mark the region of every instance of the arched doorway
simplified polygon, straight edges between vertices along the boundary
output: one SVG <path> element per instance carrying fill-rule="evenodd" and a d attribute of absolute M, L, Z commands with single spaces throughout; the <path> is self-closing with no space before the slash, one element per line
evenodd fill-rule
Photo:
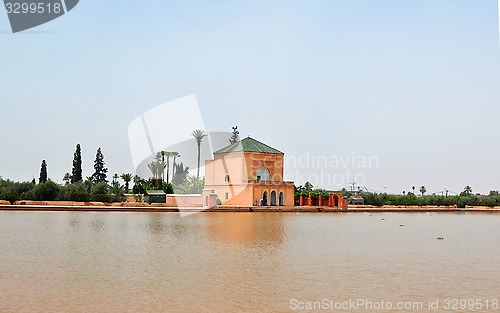
<path fill-rule="evenodd" d="M 338 207 L 339 205 L 339 198 L 336 194 L 334 197 L 334 207 Z"/>
<path fill-rule="evenodd" d="M 281 192 L 279 194 L 279 206 L 283 206 L 284 204 L 284 194 L 285 193 Z"/>
<path fill-rule="evenodd" d="M 264 191 L 262 199 L 262 201 L 261 205 L 267 206 L 268 200 L 268 195 L 267 191 Z"/>
<path fill-rule="evenodd" d="M 270 179 L 270 173 L 268 169 L 266 167 L 262 166 L 258 168 L 256 175 L 256 180 L 259 181 L 269 181 Z"/>
<path fill-rule="evenodd" d="M 276 206 L 276 199 L 277 201 L 276 191 L 273 190 L 271 193 L 271 197 L 270 202 L 271 206 Z"/>

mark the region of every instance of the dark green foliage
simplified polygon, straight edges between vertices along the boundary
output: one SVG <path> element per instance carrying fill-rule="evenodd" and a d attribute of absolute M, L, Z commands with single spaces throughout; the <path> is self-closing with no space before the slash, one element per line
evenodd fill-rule
<path fill-rule="evenodd" d="M 107 174 L 106 174 L 108 170 L 105 166 L 104 159 L 104 157 L 101 151 L 101 148 L 99 147 L 96 154 L 96 158 L 94 162 L 94 172 L 92 176 L 92 181 L 95 185 L 96 184 L 104 182 L 107 183 Z"/>
<path fill-rule="evenodd" d="M 125 196 L 123 193 L 123 188 L 120 186 L 116 187 L 113 187 L 109 190 L 110 194 L 110 201 L 113 202 L 121 202 L 125 201 Z"/>
<path fill-rule="evenodd" d="M 68 173 L 66 173 L 63 178 L 63 180 L 66 186 L 67 185 L 71 182 L 71 175 Z"/>
<path fill-rule="evenodd" d="M 133 193 L 136 194 L 144 194 L 144 193 L 146 189 L 146 180 L 143 179 L 136 175 L 133 180 L 134 181 L 134 185 L 132 189 Z"/>
<path fill-rule="evenodd" d="M 302 185 L 298 186 L 295 186 L 294 196 L 295 200 L 299 200 L 301 195 L 304 198 L 308 198 L 310 192 L 313 199 L 319 199 L 319 195 L 321 195 L 323 200 L 324 199 L 328 199 L 329 197 L 329 192 L 323 189 L 318 188 L 313 190 L 313 186 L 310 182 L 306 182 L 303 187 Z"/>
<path fill-rule="evenodd" d="M 25 194 L 31 191 L 35 186 L 36 185 L 31 182 L 18 182 L 20 183 L 15 183 L 15 192 L 21 194 Z"/>
<path fill-rule="evenodd" d="M 380 206 L 384 205 L 384 201 L 386 201 L 388 196 L 387 194 L 379 194 L 367 193 L 362 195 L 365 204 L 370 205 Z"/>
<path fill-rule="evenodd" d="M 60 200 L 73 201 L 82 202 L 86 202 L 90 201 L 90 194 L 87 192 L 86 187 L 83 182 L 79 181 L 81 182 L 75 182 L 75 183 L 64 186 L 61 188 L 60 197 L 59 195 Z"/>
<path fill-rule="evenodd" d="M 74 154 L 73 165 L 71 177 L 71 183 L 74 183 L 79 182 L 83 180 L 82 175 L 82 166 L 81 149 L 80 144 L 77 144 L 75 153 Z"/>
<path fill-rule="evenodd" d="M 308 196 L 309 191 L 305 189 L 305 187 L 301 185 L 299 187 L 295 186 L 294 196 L 295 200 L 299 200 L 301 195 L 303 198 L 307 198 Z"/>
<path fill-rule="evenodd" d="M 106 182 L 101 182 L 94 184 L 91 188 L 91 199 L 92 201 L 105 202 L 110 202 L 111 198 L 109 194 L 108 193 L 109 187 Z"/>
<path fill-rule="evenodd" d="M 314 187 L 308 180 L 304 185 L 304 190 L 308 191 L 312 191 Z"/>
<path fill-rule="evenodd" d="M 91 201 L 98 202 L 110 203 L 111 201 L 111 196 L 108 194 L 94 194 L 96 195 L 91 195 Z"/>
<path fill-rule="evenodd" d="M 495 195 L 487 196 L 466 195 L 466 194 L 455 196 L 432 195 L 416 196 L 412 194 L 400 195 L 391 195 L 383 193 L 378 194 L 374 193 L 362 193 L 360 194 L 365 200 L 365 204 L 368 205 L 380 206 L 385 205 L 410 206 L 453 206 L 455 205 L 460 208 L 464 208 L 467 206 L 484 206 L 491 207 L 500 205 L 500 196 Z"/>
<path fill-rule="evenodd" d="M 92 195 L 99 194 L 107 194 L 109 187 L 105 182 L 99 182 L 101 183 L 94 184 L 91 189 L 91 193 Z"/>
<path fill-rule="evenodd" d="M 171 183 L 163 182 L 162 190 L 167 194 L 174 194 L 174 190 L 172 185 Z"/>
<path fill-rule="evenodd" d="M 41 166 L 39 179 L 39 183 L 43 183 L 47 181 L 47 165 L 45 160 L 43 160 Z"/>
<path fill-rule="evenodd" d="M 9 180 L 5 180 L 0 178 L 0 200 L 8 200 L 12 205 L 15 201 L 24 199 L 29 200 L 33 198 L 32 191 L 36 184 L 32 182 L 14 182 Z"/>
<path fill-rule="evenodd" d="M 329 195 L 330 194 L 323 189 L 316 189 L 311 192 L 311 194 L 313 199 L 319 199 L 319 195 L 323 196 L 322 197 L 322 199 L 328 199 Z"/>
<path fill-rule="evenodd" d="M 120 185 L 118 181 L 119 177 L 117 173 L 115 173 L 113 177 L 113 180 L 111 188 L 109 188 L 110 201 L 113 202 L 122 202 L 125 200 L 124 191 L 125 193 L 124 187 Z"/>
<path fill-rule="evenodd" d="M 81 191 L 83 192 L 77 192 L 71 193 L 68 199 L 69 201 L 84 202 L 89 202 L 91 199 L 90 194 L 86 193 L 88 192 Z"/>
<path fill-rule="evenodd" d="M 132 179 L 132 174 L 128 173 L 124 173 L 120 176 L 125 183 L 125 192 L 128 192 L 129 190 L 129 184 Z"/>
<path fill-rule="evenodd" d="M 385 205 L 406 206 L 452 206 L 456 205 L 459 208 L 464 208 L 467 206 L 485 206 L 487 207 L 500 206 L 500 192 L 491 190 L 488 196 L 476 195 L 472 195 L 472 189 L 466 187 L 466 189 L 470 189 L 468 193 L 466 192 L 456 196 L 434 195 L 425 195 L 425 190 L 423 196 L 415 196 L 412 191 L 402 195 L 398 195 L 383 193 L 374 193 L 362 192 L 358 195 L 364 198 L 365 205 L 381 206 Z M 321 193 L 324 200 L 328 197 L 328 193 L 321 189 L 313 189 L 309 191 L 303 186 L 295 186 L 295 200 L 297 204 L 300 197 L 307 198 L 310 191 L 314 200 L 318 198 Z M 344 189 L 340 192 L 345 196 L 349 197 L 355 194 L 351 193 Z M 312 185 L 307 186 L 312 188 Z"/>
<path fill-rule="evenodd" d="M 1 193 L 0 196 L 0 200 L 6 200 L 10 202 L 12 204 L 14 204 L 14 202 L 21 199 L 20 195 L 16 193 L 6 192 L 8 193 Z"/>
<path fill-rule="evenodd" d="M 32 191 L 33 193 L 34 200 L 43 201 L 52 201 L 57 200 L 60 192 L 61 186 L 54 182 L 50 180 L 45 181 L 47 182 L 43 182 L 35 186 Z"/>
<path fill-rule="evenodd" d="M 464 189 L 464 191 L 460 193 L 460 196 L 465 196 L 463 197 L 471 196 L 472 194 L 472 188 L 470 186 L 466 186 Z"/>
<path fill-rule="evenodd" d="M 134 185 L 132 189 L 133 193 L 136 194 L 143 194 L 147 190 L 160 190 L 164 188 L 157 188 L 158 186 L 154 183 L 158 183 L 152 179 L 145 180 L 136 175 L 134 178 Z M 167 183 L 163 182 L 163 186 Z"/>
<path fill-rule="evenodd" d="M 425 186 L 422 185 L 419 190 L 422 196 L 427 192 L 425 191 L 427 191 Z"/>

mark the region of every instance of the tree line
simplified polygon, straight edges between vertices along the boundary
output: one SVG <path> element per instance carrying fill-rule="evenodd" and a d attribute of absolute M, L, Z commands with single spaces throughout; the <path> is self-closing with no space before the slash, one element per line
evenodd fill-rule
<path fill-rule="evenodd" d="M 382 206 L 386 205 L 405 206 L 456 206 L 463 209 L 467 206 L 484 206 L 489 207 L 500 206 L 500 195 L 499 191 L 493 190 L 487 195 L 474 194 L 471 186 L 467 185 L 461 193 L 457 195 L 449 195 L 447 190 L 440 195 L 434 194 L 426 195 L 426 187 L 422 185 L 418 190 L 419 194 L 416 193 L 416 187 L 412 186 L 410 191 L 402 191 L 401 194 L 393 194 L 370 192 L 363 191 L 360 189 L 356 191 L 349 191 L 344 188 L 336 193 L 342 193 L 344 196 L 349 197 L 357 195 L 363 197 L 365 205 Z M 318 199 L 320 194 L 323 199 L 327 199 L 329 192 L 320 188 L 315 188 L 309 181 L 303 185 L 295 186 L 295 202 L 298 203 L 300 196 L 307 198 L 310 192 L 313 199 Z"/>
<path fill-rule="evenodd" d="M 107 174 L 108 170 L 105 165 L 104 156 L 100 147 L 97 150 L 94 165 L 94 171 L 92 175 L 83 180 L 82 167 L 81 145 L 77 144 L 74 154 L 71 175 L 68 171 L 63 177 L 64 185 L 60 185 L 49 178 L 48 171 L 48 164 L 46 160 L 42 160 L 38 182 L 34 179 L 30 182 L 17 182 L 6 179 L 0 178 L 0 199 L 9 201 L 12 203 L 18 200 L 27 200 L 50 201 L 58 200 L 65 201 L 121 201 L 123 198 L 124 191 L 115 179 L 112 184 L 108 185 Z"/>
<path fill-rule="evenodd" d="M 64 175 L 63 184 L 58 184 L 49 178 L 48 164 L 46 160 L 42 160 L 38 182 L 34 179 L 28 182 L 16 182 L 0 177 L 0 200 L 7 200 L 13 203 L 18 200 L 58 201 L 72 201 L 85 202 L 89 201 L 112 202 L 120 202 L 125 200 L 125 194 L 132 192 L 136 196 L 136 200 L 141 200 L 145 190 L 163 190 L 166 194 L 181 193 L 201 193 L 204 186 L 204 178 L 199 177 L 201 143 L 206 134 L 203 130 L 194 130 L 191 134 L 195 140 L 198 153 L 198 168 L 196 176 L 189 175 L 189 167 L 176 161 L 182 156 L 177 152 L 160 151 L 155 157 L 152 162 L 148 164 L 152 176 L 146 179 L 129 173 L 114 174 L 110 183 L 108 179 L 108 169 L 105 165 L 104 156 L 100 147 L 97 150 L 93 166 L 94 170 L 91 176 L 84 178 L 82 168 L 82 150 L 80 144 L 77 144 L 73 155 L 72 170 Z M 172 166 L 172 179 L 169 178 L 171 157 L 173 159 Z M 166 182 L 164 179 L 166 168 Z M 129 188 L 132 182 L 134 187 Z M 123 185 L 119 180 L 123 180 Z"/>

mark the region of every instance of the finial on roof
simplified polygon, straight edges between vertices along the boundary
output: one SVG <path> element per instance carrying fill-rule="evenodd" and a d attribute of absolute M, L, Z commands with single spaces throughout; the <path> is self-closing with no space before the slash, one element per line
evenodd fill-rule
<path fill-rule="evenodd" d="M 234 126 L 236 127 L 232 127 L 232 131 L 233 130 L 231 138 L 229 140 L 230 144 L 233 144 L 239 141 L 239 131 L 237 130 L 238 126 Z"/>

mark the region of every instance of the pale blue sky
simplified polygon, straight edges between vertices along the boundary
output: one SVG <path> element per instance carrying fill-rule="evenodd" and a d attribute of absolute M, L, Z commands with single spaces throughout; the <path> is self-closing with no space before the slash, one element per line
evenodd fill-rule
<path fill-rule="evenodd" d="M 414 185 L 426 185 L 429 192 L 439 192 L 444 188 L 458 192 L 467 184 L 480 193 L 500 188 L 500 149 L 498 145 L 500 105 L 500 56 L 497 0 L 392 0 L 212 1 L 110 2 L 83 0 L 72 11 L 60 18 L 29 31 L 11 34 L 6 14 L 0 14 L 1 121 L 0 176 L 17 180 L 29 180 L 38 176 L 41 159 L 47 159 L 50 178 L 61 181 L 64 173 L 70 171 L 76 142 L 82 145 L 85 176 L 90 176 L 96 149 L 101 146 L 111 173 L 133 172 L 127 137 L 128 124 L 138 115 L 165 102 L 192 94 L 197 96 L 207 131 L 230 131 L 231 126 L 238 125 L 243 136 L 250 135 L 297 158 L 307 154 L 344 157 L 351 156 L 377 156 L 379 167 L 368 169 L 350 168 L 326 169 L 328 175 L 349 172 L 363 174 L 367 188 L 379 191 L 399 192 Z M 291 169 L 287 175 L 298 182 L 310 173 L 320 173 L 320 169 Z M 320 186 L 331 189 L 347 187 L 347 182 L 337 187 L 320 182 Z"/>

